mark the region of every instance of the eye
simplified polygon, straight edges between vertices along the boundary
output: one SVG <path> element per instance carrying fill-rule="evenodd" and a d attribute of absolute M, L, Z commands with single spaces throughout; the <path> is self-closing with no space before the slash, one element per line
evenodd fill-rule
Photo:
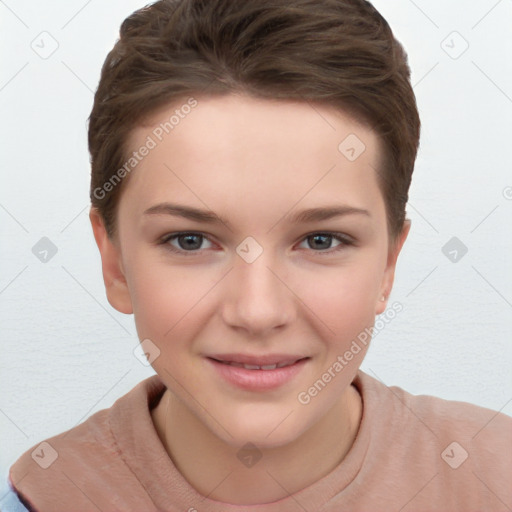
<path fill-rule="evenodd" d="M 202 243 L 205 241 L 211 245 L 203 248 L 204 250 L 212 247 L 212 242 L 201 233 L 187 232 L 183 232 L 181 233 L 174 233 L 164 236 L 161 240 L 161 244 L 165 244 L 170 251 L 181 253 L 194 253 L 199 252 L 198 249 L 201 249 Z"/>
<path fill-rule="evenodd" d="M 313 233 L 305 237 L 302 243 L 307 243 L 309 247 L 306 247 L 314 250 L 314 252 L 331 253 L 343 249 L 344 247 L 354 245 L 353 240 L 346 235 L 339 233 Z M 333 240 L 339 242 L 337 246 L 332 247 Z"/>
<path fill-rule="evenodd" d="M 209 238 L 202 233 L 190 232 L 169 233 L 160 239 L 159 244 L 164 245 L 167 250 L 184 255 L 192 255 L 199 254 L 202 249 L 211 249 L 213 245 Z M 318 232 L 307 235 L 300 244 L 306 243 L 309 246 L 301 248 L 309 249 L 318 254 L 330 254 L 342 250 L 348 246 L 354 245 L 354 241 L 348 236 L 342 233 L 330 233 Z M 333 242 L 337 242 L 337 245 L 332 246 Z M 206 247 L 202 245 L 207 242 Z"/>

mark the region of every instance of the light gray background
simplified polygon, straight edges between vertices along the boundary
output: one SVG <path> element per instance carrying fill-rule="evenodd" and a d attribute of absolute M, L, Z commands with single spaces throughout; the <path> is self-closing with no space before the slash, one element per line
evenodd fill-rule
<path fill-rule="evenodd" d="M 1 72 L 0 76 L 1 156 L 0 220 L 1 246 L 0 297 L 1 317 L 0 470 L 3 474 L 20 453 L 45 438 L 73 427 L 95 412 L 108 406 L 154 371 L 142 365 L 132 352 L 138 343 L 132 317 L 119 314 L 109 306 L 104 293 L 99 258 L 88 220 L 89 163 L 86 142 L 86 124 L 103 60 L 117 38 L 120 21 L 145 3 L 139 0 L 85 0 L 43 2 L 0 0 Z M 473 403 L 512 414 L 512 264 L 512 1 L 380 0 L 374 1 L 408 51 L 423 127 L 421 144 L 407 212 L 412 221 L 412 231 L 399 260 L 397 278 L 390 302 L 400 301 L 405 308 L 375 339 L 362 369 L 389 385 L 397 385 L 415 394 L 429 394 Z M 48 237 L 59 251 L 44 264 L 31 251 L 41 237 Z M 454 263 L 440 249 L 455 235 L 469 251 Z M 46 55 L 58 43 L 55 53 Z"/>

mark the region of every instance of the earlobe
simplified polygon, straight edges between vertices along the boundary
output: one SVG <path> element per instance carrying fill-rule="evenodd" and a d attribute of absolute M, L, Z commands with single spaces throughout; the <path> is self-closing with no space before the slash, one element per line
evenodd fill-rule
<path fill-rule="evenodd" d="M 390 247 L 388 254 L 387 265 L 384 274 L 376 307 L 376 315 L 383 313 L 386 308 L 389 295 L 390 295 L 394 280 L 396 265 L 398 257 L 400 253 L 411 228 L 411 219 L 406 219 L 401 233 L 393 247 Z"/>
<path fill-rule="evenodd" d="M 102 263 L 102 272 L 108 301 L 116 310 L 122 313 L 129 314 L 133 313 L 131 299 L 122 263 L 121 254 L 118 245 L 109 237 L 105 228 L 103 220 L 96 208 L 92 207 L 89 216 L 97 246 L 100 252 Z"/>

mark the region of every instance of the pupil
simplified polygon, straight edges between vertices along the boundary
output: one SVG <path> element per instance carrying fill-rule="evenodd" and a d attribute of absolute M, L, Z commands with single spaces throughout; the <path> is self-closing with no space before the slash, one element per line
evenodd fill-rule
<path fill-rule="evenodd" d="M 185 248 L 192 249 L 196 249 L 200 247 L 201 243 L 198 235 L 182 235 L 181 240 L 185 240 L 187 241 L 183 244 Z M 196 239 L 195 241 L 193 240 Z"/>
<path fill-rule="evenodd" d="M 312 237 L 314 240 L 314 245 L 316 245 L 316 248 L 322 248 L 324 249 L 329 248 L 329 240 L 330 236 L 328 235 L 315 235 Z M 320 245 L 321 247 L 318 246 L 317 241 L 320 240 Z M 321 238 L 325 242 L 322 244 Z"/>

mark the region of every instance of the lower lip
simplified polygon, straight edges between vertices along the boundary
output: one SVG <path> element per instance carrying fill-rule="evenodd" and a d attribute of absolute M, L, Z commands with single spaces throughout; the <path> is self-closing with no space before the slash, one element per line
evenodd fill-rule
<path fill-rule="evenodd" d="M 233 385 L 243 389 L 254 391 L 260 391 L 271 390 L 283 385 L 293 379 L 304 367 L 309 359 L 303 359 L 298 361 L 292 365 L 272 370 L 249 370 L 245 368 L 234 366 L 219 362 L 208 357 L 207 359 L 223 378 Z"/>

